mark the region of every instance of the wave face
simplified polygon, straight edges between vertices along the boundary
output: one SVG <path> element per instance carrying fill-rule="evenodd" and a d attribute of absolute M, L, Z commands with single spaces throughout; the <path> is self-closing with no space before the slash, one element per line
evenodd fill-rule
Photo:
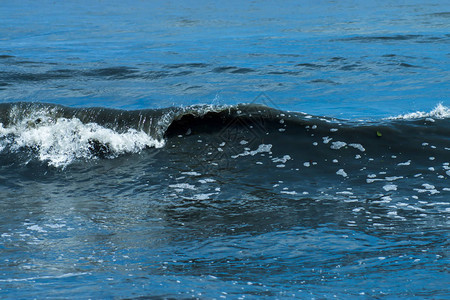
<path fill-rule="evenodd" d="M 191 154 L 200 161 L 217 154 L 231 160 L 258 157 L 265 152 L 272 161 L 271 167 L 278 168 L 289 167 L 294 170 L 308 168 L 308 170 L 317 169 L 323 172 L 336 169 L 338 175 L 349 177 L 360 168 L 368 169 L 372 166 L 400 171 L 405 176 L 405 170 L 415 169 L 420 174 L 424 166 L 430 172 L 441 172 L 441 176 L 448 176 L 449 134 L 449 108 L 439 105 L 429 113 L 419 112 L 394 117 L 376 122 L 352 122 L 281 111 L 260 105 L 244 104 L 233 106 L 194 106 L 183 108 L 171 108 L 152 110 L 127 111 L 101 108 L 71 108 L 57 105 L 37 103 L 10 103 L 0 105 L 0 150 L 2 154 L 25 154 L 30 159 L 36 159 L 56 167 L 65 167 L 79 159 L 114 158 L 125 153 L 138 153 L 147 148 L 162 148 L 168 143 L 163 151 L 178 151 Z M 271 150 L 278 152 L 280 148 L 286 150 L 285 158 L 276 158 Z M 197 138 L 205 139 L 202 143 L 191 142 Z M 366 180 L 372 182 L 382 181 L 376 178 Z"/>
<path fill-rule="evenodd" d="M 231 1 L 205 5 L 205 1 L 89 1 L 89 5 L 74 5 L 73 1 L 27 1 L 0 1 L 0 139 L 0 299 L 70 298 L 81 299 L 360 299 L 450 299 L 448 276 L 450 246 L 449 125 L 450 56 L 449 1 L 307 1 Z"/>
<path fill-rule="evenodd" d="M 245 185 L 256 186 L 275 194 L 293 198 L 303 197 L 356 199 L 361 196 L 388 203 L 394 199 L 413 199 L 422 196 L 446 199 L 450 190 L 447 179 L 450 175 L 450 121 L 447 108 L 439 105 L 429 113 L 416 113 L 373 122 L 354 122 L 282 111 L 264 106 L 251 104 L 242 104 L 234 106 L 197 106 L 151 110 L 124 111 L 101 108 L 72 108 L 47 104 L 12 103 L 0 105 L 0 164 L 25 168 L 29 163 L 43 171 L 56 166 L 57 170 L 88 167 L 92 164 L 132 156 L 136 166 L 152 164 L 159 178 L 172 177 L 164 187 L 166 196 L 192 199 L 227 198 L 235 196 L 218 184 L 218 175 L 225 182 L 234 182 L 235 178 L 245 176 Z M 134 173 L 118 160 L 118 167 Z M 242 193 L 250 192 L 243 187 Z"/>
<path fill-rule="evenodd" d="M 198 106 L 152 110 L 125 111 L 100 108 L 72 108 L 47 104 L 12 103 L 0 105 L 0 162 L 21 166 L 37 162 L 42 168 L 55 167 L 64 169 L 72 165 L 82 167 L 85 162 L 118 158 L 124 155 L 135 155 L 135 159 L 142 164 L 148 164 L 145 157 L 151 153 L 162 158 L 153 163 L 163 169 L 180 170 L 179 179 L 166 185 L 168 196 L 199 199 L 215 197 L 226 198 L 228 192 L 213 186 L 217 179 L 204 178 L 209 186 L 198 184 L 197 177 L 220 174 L 233 181 L 233 174 L 248 174 L 247 182 L 286 196 L 295 198 L 300 196 L 357 198 L 359 194 L 390 202 L 394 196 L 407 199 L 423 195 L 446 198 L 449 192 L 448 179 L 450 175 L 450 121 L 447 108 L 441 105 L 429 113 L 416 113 L 373 122 L 353 122 L 282 111 L 260 105 L 244 104 L 233 106 Z M 160 171 L 163 177 L 167 175 L 165 171 Z"/>
<path fill-rule="evenodd" d="M 51 166 L 64 167 L 78 159 L 113 158 L 126 153 L 137 153 L 146 148 L 161 148 L 165 145 L 164 136 L 170 124 L 185 115 L 196 116 L 201 116 L 224 108 L 216 108 L 208 106 L 184 108 L 172 108 L 156 110 L 125 111 L 102 108 L 71 108 L 57 105 L 37 103 L 16 103 L 12 104 L 0 104 L 0 151 L 8 153 L 31 153 L 32 157 L 46 162 Z"/>

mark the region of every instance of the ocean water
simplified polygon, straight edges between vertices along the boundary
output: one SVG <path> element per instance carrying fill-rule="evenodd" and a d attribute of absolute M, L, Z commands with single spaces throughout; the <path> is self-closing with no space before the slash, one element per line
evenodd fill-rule
<path fill-rule="evenodd" d="M 449 249 L 450 185 L 450 4 L 446 1 L 344 1 L 232 1 L 221 3 L 201 1 L 3 1 L 0 6 L 0 298 L 13 299 L 51 298 L 134 299 L 382 299 L 450 299 Z"/>

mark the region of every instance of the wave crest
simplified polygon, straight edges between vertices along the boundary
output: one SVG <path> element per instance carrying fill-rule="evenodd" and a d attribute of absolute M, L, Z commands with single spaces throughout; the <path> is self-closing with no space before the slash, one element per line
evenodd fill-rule
<path fill-rule="evenodd" d="M 164 146 L 164 141 L 153 138 L 144 132 L 133 129 L 129 129 L 124 132 L 118 132 L 112 129 L 104 127 L 96 123 L 84 123 L 78 118 L 62 118 L 53 119 L 48 114 L 36 112 L 23 119 L 18 123 L 13 126 L 6 127 L 0 122 L 0 152 L 8 148 L 12 151 L 15 152 L 25 149 L 35 152 L 41 161 L 47 161 L 49 165 L 57 167 L 65 167 L 77 159 L 89 159 L 99 157 L 104 157 L 113 158 L 125 153 L 136 153 L 146 148 L 151 147 L 159 148 Z"/>
<path fill-rule="evenodd" d="M 425 112 L 419 111 L 402 115 L 399 115 L 394 117 L 390 117 L 387 119 L 394 120 L 406 119 L 405 120 L 411 119 L 432 118 L 442 119 L 446 118 L 450 118 L 450 108 L 445 106 L 441 103 L 439 103 L 433 110 L 429 112 Z"/>
<path fill-rule="evenodd" d="M 429 132 L 428 136 L 442 137 L 448 135 L 449 108 L 439 103 L 430 113 L 419 112 L 388 118 L 388 121 L 364 123 L 339 120 L 323 117 L 316 117 L 300 113 L 287 112 L 261 105 L 251 104 L 241 104 L 230 106 L 199 105 L 186 107 L 172 107 L 161 109 L 151 109 L 131 111 L 102 108 L 73 108 L 50 104 L 36 103 L 0 103 L 0 153 L 22 153 L 31 154 L 41 161 L 46 161 L 50 165 L 63 168 L 78 159 L 113 158 L 126 153 L 138 153 L 146 148 L 161 148 L 172 139 L 187 135 L 206 135 L 206 139 L 219 140 L 225 135 L 240 132 L 246 137 L 266 140 L 270 131 L 272 136 L 279 135 L 279 142 L 287 140 L 300 140 L 305 134 L 312 137 L 321 136 L 324 145 L 333 139 L 333 145 L 347 138 L 357 136 L 364 140 L 402 140 L 407 132 L 412 138 L 416 138 L 413 126 L 422 126 L 420 130 Z M 347 144 L 364 152 L 365 148 L 357 142 Z M 401 121 L 415 118 L 415 123 Z M 442 142 L 439 137 L 434 143 L 438 144 Z M 424 119 L 431 122 L 423 122 L 419 119 Z M 321 139 L 313 144 L 317 146 Z M 397 139 L 399 133 L 403 137 Z"/>

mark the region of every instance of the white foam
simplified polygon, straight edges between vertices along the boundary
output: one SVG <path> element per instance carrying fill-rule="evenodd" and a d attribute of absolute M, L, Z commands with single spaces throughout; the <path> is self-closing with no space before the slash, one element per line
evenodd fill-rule
<path fill-rule="evenodd" d="M 205 194 L 198 194 L 194 195 L 193 200 L 206 200 L 210 199 L 211 196 L 217 194 L 215 193 L 207 193 Z"/>
<path fill-rule="evenodd" d="M 57 229 L 62 228 L 66 226 L 66 224 L 45 224 L 45 226 L 53 229 Z"/>
<path fill-rule="evenodd" d="M 435 186 L 430 184 L 425 183 L 421 185 L 423 186 L 423 187 L 430 190 L 435 189 Z"/>
<path fill-rule="evenodd" d="M 336 194 L 343 195 L 353 195 L 353 192 L 347 191 L 339 191 L 337 192 L 336 193 Z"/>
<path fill-rule="evenodd" d="M 338 175 L 342 175 L 340 176 L 347 177 L 348 176 L 346 172 L 342 169 L 340 169 L 335 173 Z"/>
<path fill-rule="evenodd" d="M 246 150 L 242 153 L 235 155 L 234 155 L 230 157 L 235 158 L 242 156 L 246 156 L 250 155 L 253 156 L 259 153 L 263 153 L 265 152 L 270 153 L 272 146 L 271 144 L 261 144 L 257 149 L 252 151 Z"/>
<path fill-rule="evenodd" d="M 353 143 L 351 144 L 349 144 L 349 146 L 357 149 L 361 151 L 362 152 L 366 151 L 365 150 L 365 149 L 361 144 Z"/>
<path fill-rule="evenodd" d="M 60 279 L 64 278 L 75 277 L 89 274 L 91 274 L 87 272 L 83 272 L 81 273 L 69 273 L 60 275 L 52 276 L 31 277 L 27 278 L 16 278 L 0 279 L 0 282 L 17 282 L 34 281 L 39 280 L 56 279 Z"/>
<path fill-rule="evenodd" d="M 396 165 L 401 166 L 407 166 L 411 164 L 411 160 L 406 161 L 408 162 L 399 163 Z"/>
<path fill-rule="evenodd" d="M 374 174 L 370 174 L 366 177 L 368 177 L 366 180 L 367 183 L 372 183 L 376 181 L 394 181 L 405 178 L 402 176 L 394 176 L 382 178 L 376 178 L 376 175 Z"/>
<path fill-rule="evenodd" d="M 429 184 L 425 183 L 421 185 L 426 189 L 415 189 L 417 188 L 413 189 L 419 193 L 423 193 L 428 192 L 432 195 L 435 194 L 439 194 L 440 192 L 434 187 L 436 186 Z"/>
<path fill-rule="evenodd" d="M 381 198 L 382 202 L 386 203 L 390 203 L 388 202 L 392 201 L 392 198 L 389 196 L 382 196 Z"/>
<path fill-rule="evenodd" d="M 215 179 L 207 178 L 203 179 L 197 181 L 203 184 L 214 182 L 216 181 Z"/>
<path fill-rule="evenodd" d="M 372 178 L 374 179 L 367 178 L 366 181 L 368 184 L 371 183 L 378 181 L 382 181 L 385 179 Z"/>
<path fill-rule="evenodd" d="M 383 185 L 383 189 L 386 191 L 393 191 L 397 190 L 397 185 L 392 184 L 388 184 L 384 186 Z"/>
<path fill-rule="evenodd" d="M 427 113 L 427 112 L 418 111 L 413 113 L 406 114 L 387 118 L 388 119 L 396 120 L 397 119 L 412 119 L 427 118 L 431 118 L 431 117 L 439 119 L 448 118 L 450 117 L 450 108 L 447 107 L 439 103 L 433 110 Z"/>
<path fill-rule="evenodd" d="M 326 144 L 327 144 L 333 139 L 327 136 L 322 138 L 323 139 L 323 143 Z"/>
<path fill-rule="evenodd" d="M 429 192 L 431 195 L 441 193 L 435 189 L 419 189 L 415 188 L 414 190 L 418 192 L 419 193 L 424 193 Z"/>
<path fill-rule="evenodd" d="M 192 190 L 195 190 L 196 188 L 195 186 L 190 184 L 184 183 L 180 183 L 178 184 L 173 184 L 168 186 L 175 189 L 183 190 L 186 189 Z"/>
<path fill-rule="evenodd" d="M 346 146 L 347 144 L 347 143 L 340 141 L 336 141 L 338 142 L 332 142 L 332 145 L 329 147 L 332 149 L 338 150 L 339 149 Z"/>
<path fill-rule="evenodd" d="M 275 163 L 278 162 L 282 162 L 283 164 L 287 162 L 287 161 L 292 159 L 289 155 L 285 155 L 281 158 L 274 158 L 271 160 Z"/>
<path fill-rule="evenodd" d="M 27 229 L 35 231 L 42 233 L 48 232 L 47 231 L 43 229 L 43 228 L 38 225 L 30 225 L 32 226 L 28 226 Z"/>
<path fill-rule="evenodd" d="M 402 176 L 391 176 L 389 177 L 385 177 L 385 180 L 388 181 L 394 181 L 405 178 Z"/>
<path fill-rule="evenodd" d="M 53 120 L 43 115 L 36 113 L 31 118 L 25 119 L 13 126 L 6 128 L 0 123 L 0 138 L 5 138 L 10 145 L 11 150 L 16 151 L 25 148 L 29 148 L 37 151 L 39 159 L 43 161 L 48 161 L 49 165 L 57 167 L 65 167 L 76 159 L 84 158 L 86 159 L 94 157 L 92 150 L 92 142 L 94 141 L 106 147 L 108 151 L 108 156 L 115 157 L 121 154 L 128 153 L 137 153 L 147 147 L 155 147 L 159 148 L 164 145 L 164 141 L 155 139 L 143 132 L 132 129 L 121 133 L 94 123 L 89 123 L 85 124 L 76 118 L 69 119 L 65 118 L 61 118 Z M 33 122 L 38 118 L 42 120 L 38 125 Z"/>
<path fill-rule="evenodd" d="M 182 172 L 180 173 L 184 175 L 195 176 L 200 176 L 201 174 L 197 172 L 193 171 L 189 172 Z"/>
<path fill-rule="evenodd" d="M 280 193 L 285 194 L 291 195 L 295 195 L 298 193 L 294 191 L 280 191 Z"/>

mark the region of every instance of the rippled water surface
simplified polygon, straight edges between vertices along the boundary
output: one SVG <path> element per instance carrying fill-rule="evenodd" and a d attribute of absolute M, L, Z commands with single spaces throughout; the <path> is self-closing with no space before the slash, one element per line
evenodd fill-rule
<path fill-rule="evenodd" d="M 195 1 L 65 1 L 13 1 L 0 4 L 0 298 L 17 299 L 39 298 L 198 299 L 370 298 L 449 299 L 450 130 L 448 92 L 450 88 L 450 5 L 445 1 L 381 1 L 360 3 L 352 1 L 254 1 L 218 3 Z"/>

